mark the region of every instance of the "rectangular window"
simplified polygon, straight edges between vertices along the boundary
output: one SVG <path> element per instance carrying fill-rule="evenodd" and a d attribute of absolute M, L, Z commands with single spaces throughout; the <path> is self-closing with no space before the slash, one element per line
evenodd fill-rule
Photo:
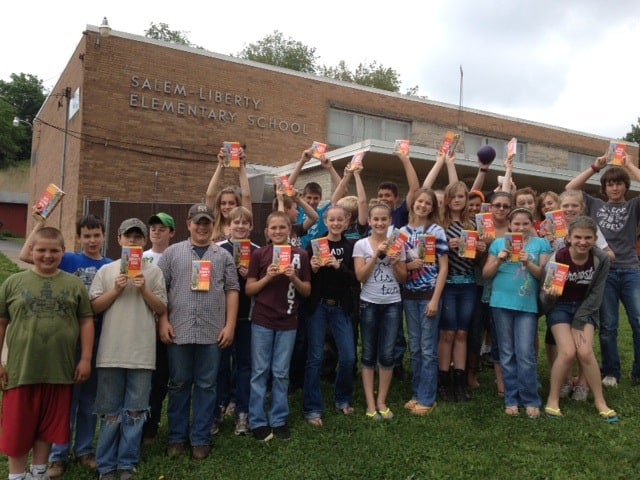
<path fill-rule="evenodd" d="M 472 158 L 481 146 L 488 145 L 492 146 L 496 152 L 496 160 L 506 159 L 507 145 L 510 139 L 507 140 L 471 134 L 465 134 L 464 138 L 465 154 Z M 519 141 L 518 140 L 516 157 L 515 157 L 514 162 L 519 163 L 526 163 L 527 144 Z"/>
<path fill-rule="evenodd" d="M 568 170 L 576 171 L 581 172 L 587 169 L 592 164 L 594 160 L 593 156 L 592 156 L 570 152 L 568 154 Z"/>
<path fill-rule="evenodd" d="M 394 142 L 397 139 L 406 139 L 410 138 L 410 134 L 411 126 L 410 122 L 405 122 L 367 115 L 333 109 L 330 109 L 329 114 L 328 139 L 329 144 L 340 147 L 368 139 L 375 139 Z"/>

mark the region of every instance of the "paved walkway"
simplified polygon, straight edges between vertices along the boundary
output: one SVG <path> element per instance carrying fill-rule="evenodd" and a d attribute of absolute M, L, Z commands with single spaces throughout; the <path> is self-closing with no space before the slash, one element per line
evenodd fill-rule
<path fill-rule="evenodd" d="M 10 260 L 19 266 L 20 268 L 27 269 L 31 268 L 31 265 L 26 263 L 19 260 L 19 253 L 23 245 L 9 240 L 0 239 L 0 251 Z"/>

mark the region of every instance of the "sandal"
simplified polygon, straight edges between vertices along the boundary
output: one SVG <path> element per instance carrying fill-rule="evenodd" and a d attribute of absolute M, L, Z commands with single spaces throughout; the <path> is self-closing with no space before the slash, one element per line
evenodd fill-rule
<path fill-rule="evenodd" d="M 432 406 L 425 406 L 418 404 L 416 404 L 414 408 L 409 412 L 412 414 L 418 416 L 425 416 L 431 414 L 435 409 L 438 403 L 434 402 Z"/>
<path fill-rule="evenodd" d="M 352 415 L 354 412 L 354 408 L 351 406 L 346 406 L 348 407 L 338 408 L 337 407 L 337 411 L 341 413 L 346 416 Z"/>
<path fill-rule="evenodd" d="M 616 423 L 620 420 L 617 414 L 614 409 L 610 409 L 608 410 L 599 412 L 599 415 L 604 422 L 609 424 Z"/>
<path fill-rule="evenodd" d="M 380 416 L 383 420 L 389 420 L 393 419 L 394 415 L 392 411 L 391 411 L 389 407 L 388 407 L 384 410 L 379 410 L 379 412 L 378 412 Z"/>
<path fill-rule="evenodd" d="M 323 422 L 321 417 L 314 417 L 312 418 L 308 418 L 307 421 L 308 424 L 314 427 L 321 427 L 323 426 Z"/>
<path fill-rule="evenodd" d="M 367 419 L 370 420 L 378 421 L 381 420 L 380 414 L 376 411 L 370 412 L 367 411 L 365 414 Z"/>
<path fill-rule="evenodd" d="M 536 419 L 540 417 L 540 408 L 536 407 L 528 406 L 530 407 L 526 407 L 526 413 L 529 419 Z"/>
<path fill-rule="evenodd" d="M 509 406 L 505 408 L 505 414 L 512 417 L 516 417 L 519 416 L 519 410 L 517 406 Z"/>
<path fill-rule="evenodd" d="M 404 408 L 408 410 L 412 410 L 418 405 L 418 401 L 414 399 L 411 399 L 404 404 Z"/>
<path fill-rule="evenodd" d="M 560 409 L 561 408 L 555 408 L 547 406 L 546 408 L 545 406 L 545 413 L 548 418 L 553 419 L 559 419 L 563 417 L 563 415 Z"/>

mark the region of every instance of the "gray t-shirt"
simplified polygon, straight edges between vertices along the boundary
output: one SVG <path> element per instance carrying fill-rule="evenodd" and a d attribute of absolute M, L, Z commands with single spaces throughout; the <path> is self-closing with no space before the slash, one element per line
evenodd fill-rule
<path fill-rule="evenodd" d="M 640 265 L 635 248 L 637 230 L 640 219 L 639 197 L 620 203 L 610 203 L 583 193 L 584 199 L 588 214 L 595 220 L 610 247 L 615 254 L 615 260 L 611 263 L 611 268 L 626 269 L 640 269 Z"/>

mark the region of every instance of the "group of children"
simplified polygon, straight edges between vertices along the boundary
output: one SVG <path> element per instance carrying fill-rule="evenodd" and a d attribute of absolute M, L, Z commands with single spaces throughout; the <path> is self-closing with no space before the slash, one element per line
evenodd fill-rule
<path fill-rule="evenodd" d="M 322 189 L 312 182 L 291 197 L 279 189 L 265 227 L 266 247 L 251 243 L 249 265 L 234 262 L 234 244 L 249 238 L 254 226 L 243 150 L 239 175 L 243 198 L 233 189 L 219 189 L 224 152 L 220 150 L 218 166 L 207 191 L 207 204 L 193 204 L 186 220 L 190 238 L 169 246 L 175 230 L 175 220 L 163 212 L 152 216 L 147 224 L 136 218 L 124 220 L 117 231 L 120 246 L 145 246 L 151 232 L 152 249 L 146 252 L 141 273 L 131 278 L 121 269 L 121 262 L 103 259 L 104 225 L 90 214 L 76 225 L 82 253 L 65 253 L 61 232 L 40 222 L 25 243 L 21 258 L 34 264 L 34 270 L 14 275 L 0 287 L 0 340 L 8 340 L 8 363 L 0 368 L 4 388 L 0 448 L 9 458 L 10 479 L 60 477 L 64 473 L 73 432 L 76 459 L 106 479 L 134 477 L 143 438 L 153 441 L 157 433 L 162 403 L 168 391 L 168 456 L 189 452 L 197 461 L 208 457 L 221 413 L 234 414 L 236 435 L 251 433 L 259 441 L 291 438 L 288 427 L 290 378 L 301 383 L 304 418 L 314 427 L 323 427 L 324 409 L 320 381 L 328 330 L 338 354 L 333 404 L 344 415 L 354 414 L 353 386 L 358 336 L 363 350 L 360 359 L 366 418 L 380 422 L 395 417 L 387 400 L 395 369 L 404 362 L 407 324 L 413 394 L 404 406 L 413 416 L 433 413 L 438 395 L 444 401 L 470 401 L 482 343 L 491 343 L 499 395 L 504 397 L 506 415 L 517 416 L 522 407 L 531 419 L 541 415 L 536 359 L 538 317 L 545 313 L 549 331 L 546 340 L 551 367 L 550 392 L 544 412 L 549 418 L 561 419 L 560 398 L 590 389 L 600 418 L 612 424 L 619 416 L 606 403 L 601 389 L 621 380 L 612 304 L 622 300 L 635 333 L 640 331 L 638 295 L 640 268 L 634 247 L 640 212 L 637 199 L 625 200 L 631 175 L 640 181 L 640 170 L 626 157 L 623 167 L 611 167 L 600 177 L 605 202 L 578 191 L 590 176 L 606 166 L 605 156 L 571 182 L 561 196 L 548 192 L 537 197 L 532 189 L 512 190 L 513 158 L 505 160 L 505 181 L 488 198 L 496 236 L 480 235 L 474 260 L 458 255 L 463 230 L 476 230 L 475 217 L 485 200 L 481 185 L 493 158 L 479 158 L 479 171 L 471 190 L 456 178 L 454 153 L 440 153 L 421 188 L 408 154 L 398 153 L 410 189 L 401 203 L 395 183 L 380 183 L 377 199 L 367 202 L 361 175 L 363 166 L 348 167 L 341 179 L 327 158 L 319 159 L 336 186 L 330 203 L 320 208 Z M 549 259 L 570 266 L 562 296 L 540 284 Z M 569 225 L 566 239 L 553 238 L 542 214 L 561 209 Z M 603 382 L 592 346 L 598 327 L 603 347 Z M 434 259 L 426 263 L 421 243 L 426 234 L 435 237 Z M 506 233 L 522 233 L 523 248 L 515 260 Z M 443 193 L 431 189 L 444 165 L 450 181 Z M 289 261 L 283 266 L 274 261 L 274 250 L 290 244 Z M 292 185 L 313 152 L 305 150 L 289 180 Z M 640 380 L 640 345 L 636 343 L 632 380 Z M 95 454 L 92 449 L 96 413 L 101 425 Z M 407 240 L 400 247 L 389 234 L 398 228 Z M 346 185 L 354 178 L 357 196 L 345 197 Z M 319 256 L 316 239 L 326 238 L 327 250 Z M 572 363 L 578 359 L 579 377 L 573 378 Z M 27 454 L 33 450 L 31 470 L 26 472 Z M 294 366 L 302 366 L 297 380 Z"/>

